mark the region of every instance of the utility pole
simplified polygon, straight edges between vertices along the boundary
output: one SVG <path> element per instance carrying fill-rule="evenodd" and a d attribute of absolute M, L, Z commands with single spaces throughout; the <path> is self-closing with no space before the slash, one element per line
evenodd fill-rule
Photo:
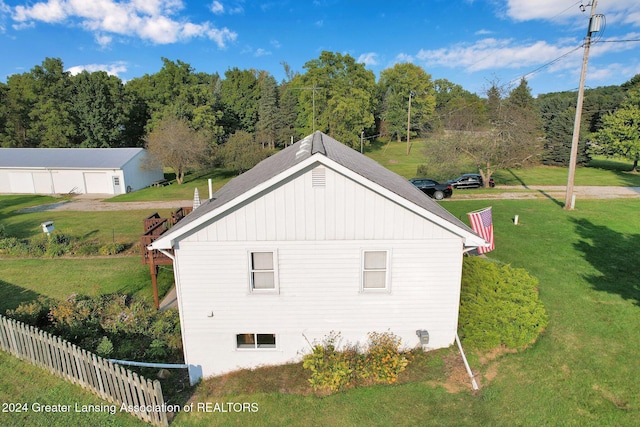
<path fill-rule="evenodd" d="M 580 127 L 584 95 L 584 87 L 588 60 L 588 56 L 591 42 L 591 33 L 599 31 L 599 20 L 597 24 L 594 19 L 596 8 L 597 0 L 591 0 L 591 10 L 588 30 L 586 35 L 583 60 L 579 87 L 573 133 L 572 140 L 569 169 L 564 209 L 573 211 L 575 199 L 573 193 L 575 172 L 576 168 Z M 584 12 L 584 6 L 580 7 Z"/>
<path fill-rule="evenodd" d="M 407 153 L 405 154 L 409 155 L 410 153 L 410 127 L 411 107 L 411 100 L 413 93 L 412 91 L 409 92 L 408 109 L 407 130 Z"/>

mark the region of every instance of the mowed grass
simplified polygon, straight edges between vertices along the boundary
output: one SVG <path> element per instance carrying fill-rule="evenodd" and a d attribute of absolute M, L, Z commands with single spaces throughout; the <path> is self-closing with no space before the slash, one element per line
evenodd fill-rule
<path fill-rule="evenodd" d="M 100 412 L 76 412 L 76 404 L 80 411 L 84 408 L 95 407 L 103 408 L 105 404 L 110 405 L 93 394 L 54 376 L 42 369 L 21 361 L 5 352 L 0 351 L 0 402 L 3 406 L 0 410 L 0 423 L 3 427 L 50 426 L 98 427 L 107 426 L 144 426 L 149 425 L 120 410 L 120 406 L 116 406 L 115 414 L 111 414 L 111 406 L 106 411 Z M 60 405 L 71 412 L 54 412 L 54 407 L 59 409 Z M 48 409 L 44 405 L 51 405 Z M 18 410 L 15 404 L 20 405 Z"/>
<path fill-rule="evenodd" d="M 201 199 L 208 198 L 209 190 L 209 186 L 208 181 L 211 180 L 212 186 L 212 191 L 215 192 L 233 177 L 237 175 L 237 172 L 224 169 L 214 169 L 214 170 L 196 173 L 187 174 L 182 184 L 178 185 L 175 180 L 174 174 L 164 174 L 168 179 L 169 184 L 161 187 L 151 187 L 141 190 L 117 196 L 107 199 L 107 201 L 119 202 L 134 201 L 177 200 L 193 200 L 195 188 L 197 188 Z"/>
<path fill-rule="evenodd" d="M 399 142 L 374 141 L 368 148 L 366 155 L 391 170 L 407 178 L 416 177 L 418 167 L 429 162 L 429 140 L 423 138 L 412 140 L 410 154 L 407 155 L 406 141 Z M 598 157 L 593 159 L 587 167 L 577 167 L 575 178 L 575 185 L 584 186 L 640 186 L 640 174 L 630 172 L 632 168 L 632 162 L 623 160 L 615 160 Z M 544 185 L 563 186 L 567 184 L 568 176 L 568 167 L 536 166 L 525 168 L 502 170 L 497 171 L 494 176 L 497 185 Z M 467 170 L 461 170 L 458 174 L 479 172 L 470 165 Z M 447 179 L 457 178 L 455 176 L 451 176 Z"/>
<path fill-rule="evenodd" d="M 496 249 L 489 257 L 526 269 L 540 280 L 540 295 L 550 316 L 549 326 L 538 342 L 528 350 L 492 359 L 470 352 L 468 356 L 483 388 L 477 393 L 467 390 L 451 392 L 431 381 L 418 380 L 402 385 L 367 387 L 324 397 L 286 393 L 277 388 L 262 390 L 261 384 L 279 379 L 277 372 L 247 376 L 249 393 L 220 385 L 212 388 L 213 379 L 199 385 L 192 398 L 193 404 L 237 402 L 257 403 L 259 411 L 246 413 L 198 411 L 178 414 L 173 426 L 246 425 L 327 425 L 348 426 L 371 425 L 492 425 L 635 426 L 640 418 L 640 384 L 636 381 L 640 336 L 640 273 L 638 269 L 640 231 L 639 200 L 581 200 L 576 211 L 563 211 L 555 200 L 449 201 L 442 205 L 466 223 L 466 212 L 493 205 Z M 91 294 L 110 289 L 130 289 L 134 292 L 151 294 L 148 270 L 136 257 L 129 257 L 131 264 L 112 264 L 96 259 L 64 259 L 0 260 L 0 298 L 6 308 L 42 294 L 56 298 L 78 291 Z M 45 396 L 52 404 L 87 398 L 81 390 L 34 368 L 38 374 L 24 374 L 7 360 L 15 360 L 0 353 L 0 385 L 0 397 L 31 403 L 40 398 L 34 390 L 53 390 Z M 121 425 L 119 419 L 108 417 L 99 419 L 31 414 L 27 419 L 1 413 L 0 425 Z M 47 199 L 31 199 L 38 196 L 16 196 L 12 201 L 0 196 L 0 221 L 18 229 L 41 218 L 33 214 L 16 214 L 14 207 L 30 205 Z M 566 168 L 535 168 L 515 171 L 516 179 L 531 185 L 552 182 L 554 173 L 566 180 Z M 601 182 L 635 182 L 626 180 L 625 164 L 605 163 L 602 170 L 587 171 Z M 76 212 L 76 217 L 59 219 L 66 229 L 66 221 L 78 230 L 94 231 L 105 218 Z M 136 217 L 129 227 L 134 230 L 142 219 Z M 443 370 L 442 366 L 435 364 L 424 369 Z M 413 168 L 398 160 L 397 167 Z M 519 217 L 519 226 L 512 223 L 516 213 Z M 169 191 L 172 186 L 148 191 Z M 137 230 L 121 234 L 137 236 Z M 68 391 L 57 391 L 57 387 L 69 387 Z"/>
<path fill-rule="evenodd" d="M 0 313 L 4 314 L 7 309 L 15 309 L 20 303 L 29 301 L 40 296 L 56 299 L 63 299 L 73 294 L 80 294 L 92 296 L 114 293 L 121 293 L 136 296 L 153 304 L 153 294 L 149 266 L 141 264 L 140 257 L 128 256 L 115 256 L 109 257 L 51 259 L 47 258 L 19 259 L 1 259 L 2 272 L 0 276 Z M 161 266 L 158 276 L 158 290 L 160 297 L 164 296 L 173 284 L 173 274 L 171 266 Z"/>
<path fill-rule="evenodd" d="M 635 426 L 640 418 L 640 384 L 635 379 L 640 351 L 640 329 L 636 326 L 640 313 L 640 273 L 637 268 L 637 260 L 640 256 L 640 216 L 635 214 L 640 207 L 639 200 L 582 201 L 577 211 L 563 211 L 552 199 L 521 201 L 492 201 L 497 249 L 488 256 L 517 267 L 525 268 L 540 280 L 540 294 L 550 317 L 549 326 L 537 343 L 525 351 L 492 359 L 470 352 L 472 367 L 480 376 L 481 390 L 475 394 L 468 390 L 452 393 L 430 382 L 416 382 L 394 386 L 380 386 L 348 391 L 327 397 L 303 396 L 275 392 L 247 393 L 211 391 L 213 384 L 221 379 L 211 379 L 201 385 L 194 396 L 194 402 L 256 402 L 260 409 L 258 413 L 205 413 L 179 414 L 175 425 L 195 426 L 248 424 L 271 425 L 330 425 L 347 426 L 370 425 L 429 425 L 470 426 L 557 425 L 570 426 L 599 425 Z M 457 201 L 444 204 L 446 208 L 465 221 L 467 212 L 487 206 L 487 201 Z M 520 216 L 519 226 L 512 223 L 515 213 Z M 270 381 L 257 375 L 254 381 Z"/>

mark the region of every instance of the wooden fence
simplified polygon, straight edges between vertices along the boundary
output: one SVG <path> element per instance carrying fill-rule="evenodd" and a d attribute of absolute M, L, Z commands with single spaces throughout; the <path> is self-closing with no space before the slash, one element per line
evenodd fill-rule
<path fill-rule="evenodd" d="M 21 359 L 28 361 L 34 365 L 46 369 L 55 374 L 96 394 L 105 400 L 126 408 L 128 412 L 144 421 L 161 426 L 169 426 L 160 383 L 157 379 L 152 382 L 122 367 L 37 328 L 0 315 L 0 348 Z"/>

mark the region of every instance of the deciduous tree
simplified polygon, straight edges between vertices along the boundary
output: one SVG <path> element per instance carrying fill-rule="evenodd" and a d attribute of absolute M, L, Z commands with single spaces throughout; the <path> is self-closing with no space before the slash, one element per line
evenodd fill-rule
<path fill-rule="evenodd" d="M 270 155 L 271 150 L 265 149 L 250 133 L 243 131 L 236 131 L 229 139 L 217 152 L 217 156 L 224 167 L 242 172 L 250 169 L 262 160 Z"/>
<path fill-rule="evenodd" d="M 633 89 L 629 91 L 627 100 L 619 109 L 612 113 L 605 115 L 602 119 L 603 123 L 602 128 L 594 134 L 594 151 L 603 154 L 610 156 L 617 156 L 625 158 L 633 162 L 633 172 L 638 172 L 638 162 L 640 159 L 640 89 Z"/>
<path fill-rule="evenodd" d="M 168 116 L 161 120 L 146 138 L 147 148 L 153 159 L 163 165 L 172 168 L 176 175 L 176 180 L 178 184 L 182 184 L 185 174 L 189 171 L 198 169 L 204 164 L 206 155 L 208 151 L 208 146 L 201 134 L 190 128 L 185 121 L 172 116 Z"/>
<path fill-rule="evenodd" d="M 403 136 L 407 137 L 407 125 L 410 124 L 410 134 L 417 135 L 426 129 L 435 109 L 436 101 L 435 92 L 431 77 L 420 67 L 410 63 L 400 63 L 391 68 L 383 70 L 380 75 L 379 85 L 383 94 L 382 120 L 390 137 L 395 137 L 399 143 Z M 411 97 L 411 117 L 408 121 L 409 107 L 409 97 Z"/>

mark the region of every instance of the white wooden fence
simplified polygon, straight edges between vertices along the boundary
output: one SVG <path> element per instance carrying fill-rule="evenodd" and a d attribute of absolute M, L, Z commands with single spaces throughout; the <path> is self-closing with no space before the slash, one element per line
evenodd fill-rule
<path fill-rule="evenodd" d="M 168 422 L 160 382 L 156 380 L 152 382 L 122 367 L 37 328 L 0 315 L 0 348 L 21 359 L 28 361 L 34 365 L 46 369 L 53 373 L 98 395 L 103 399 L 120 406 L 124 405 L 132 415 L 155 425 L 168 426 Z"/>

